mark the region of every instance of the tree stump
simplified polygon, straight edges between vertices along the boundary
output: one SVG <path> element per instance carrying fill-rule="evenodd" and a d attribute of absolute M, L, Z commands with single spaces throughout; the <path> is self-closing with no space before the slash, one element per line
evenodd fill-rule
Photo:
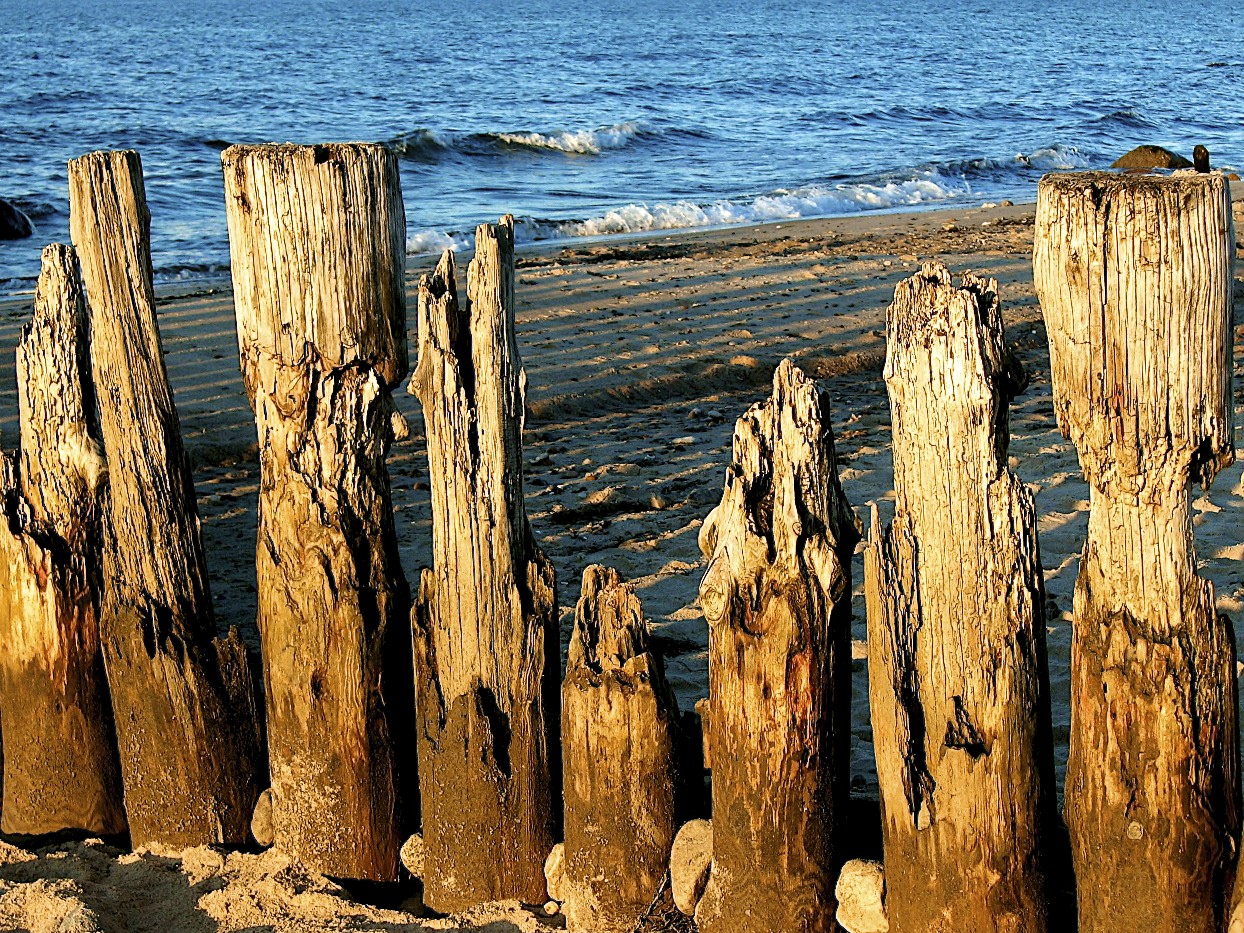
<path fill-rule="evenodd" d="M 152 289 L 148 215 L 139 156 L 134 151 L 94 152 L 69 162 L 70 224 L 87 296 L 91 362 L 102 440 L 109 469 L 109 507 L 105 517 L 101 630 L 117 729 L 126 807 L 133 845 L 160 843 L 171 846 L 245 842 L 263 765 L 252 685 L 240 637 L 216 638 L 193 485 L 163 358 Z"/>
<path fill-rule="evenodd" d="M 1217 174 L 1164 177 L 1078 173 L 1047 176 L 1040 182 L 1034 245 L 1034 278 L 1050 338 L 1054 402 L 1060 428 L 1076 445 L 1090 489 L 1089 527 L 1076 584 L 1072 654 L 1072 721 L 1064 803 L 1077 879 L 1080 933 L 1217 930 L 1224 924 L 1235 843 L 1241 830 L 1234 637 L 1229 623 L 1216 615 L 1212 585 L 1197 575 L 1189 490 L 1193 478 L 1206 485 L 1232 460 L 1231 325 L 1234 247 L 1227 181 Z"/>
<path fill-rule="evenodd" d="M 397 820 L 399 781 L 392 736 L 413 731 L 413 688 L 409 657 L 410 593 L 400 567 L 385 457 L 397 431 L 406 432 L 390 393 L 408 371 L 404 280 L 405 222 L 395 155 L 379 144 L 233 146 L 222 153 L 242 375 L 257 421 L 262 473 L 257 554 L 258 620 L 263 648 L 275 844 L 316 870 L 335 877 L 388 881 L 396 879 L 401 838 Z M 386 676 L 387 658 L 406 654 L 402 677 Z"/>
<path fill-rule="evenodd" d="M 101 649 L 98 618 L 99 574 L 98 532 L 105 463 L 90 421 L 94 402 L 87 352 L 85 305 L 76 256 L 71 248 L 57 243 L 44 249 L 33 318 L 25 327 L 17 351 L 17 384 L 21 437 L 20 454 L 11 460 L 5 457 L 0 545 L 4 568 L 0 573 L 0 718 L 4 735 L 3 832 L 41 834 L 72 828 L 103 834 L 122 833 L 126 826 L 112 712 Z"/>
<path fill-rule="evenodd" d="M 850 561 L 859 532 L 837 478 L 827 397 L 788 359 L 776 369 L 771 398 L 752 407 L 737 423 L 722 499 L 700 530 L 700 548 L 709 561 L 699 598 L 710 627 L 709 670 L 712 760 L 713 862 L 708 885 L 696 911 L 696 923 L 704 933 L 793 933 L 834 930 L 834 888 L 838 866 L 834 837 L 846 814 L 840 811 L 847 784 L 845 715 L 850 703 Z"/>
<path fill-rule="evenodd" d="M 888 314 L 888 351 L 885 374 L 891 404 L 896 501 L 893 525 L 883 531 L 875 509 L 865 563 L 869 630 L 870 700 L 883 818 L 887 914 L 893 933 L 950 933 L 963 930 L 1036 933 L 1049 928 L 1044 853 L 1054 815 L 1055 791 L 1044 621 L 1044 589 L 1032 495 L 1007 467 L 1009 403 L 1022 386 L 1019 372 L 1007 362 L 997 283 L 968 274 L 956 289 L 945 266 L 934 261 L 897 287 Z"/>
<path fill-rule="evenodd" d="M 424 570 L 414 615 L 420 781 L 426 866 L 425 902 L 436 911 L 452 912 L 504 897 L 542 903 L 545 892 L 543 864 L 558 827 L 560 810 L 559 648 L 553 567 L 534 542 L 524 509 L 521 448 L 526 382 L 515 340 L 512 218 L 497 225 L 482 224 L 477 231 L 475 257 L 468 268 L 466 306 L 459 307 L 452 254 L 445 252 L 434 274 L 421 279 L 419 295 L 419 360 L 410 388 L 420 398 L 426 427 L 433 521 L 433 568 Z"/>
<path fill-rule="evenodd" d="M 666 681 L 660 657 L 649 648 L 647 630 L 638 598 L 615 570 L 593 565 L 585 569 L 562 691 L 562 731 L 565 803 L 564 906 L 568 929 L 588 933 L 631 933 L 664 879 L 676 828 L 675 813 L 677 704 Z"/>

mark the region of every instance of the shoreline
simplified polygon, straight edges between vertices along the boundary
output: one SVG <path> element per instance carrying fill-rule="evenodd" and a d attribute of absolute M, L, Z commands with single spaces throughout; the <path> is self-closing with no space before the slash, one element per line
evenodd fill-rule
<path fill-rule="evenodd" d="M 704 563 L 696 542 L 701 523 L 720 498 L 735 419 L 766 395 L 776 363 L 791 356 L 828 393 L 839 474 L 845 495 L 861 519 L 875 503 L 886 520 L 893 496 L 889 403 L 880 372 L 885 358 L 885 316 L 895 285 L 927 259 L 942 259 L 956 277 L 968 270 L 998 280 L 1008 344 L 1029 372 L 1029 386 L 1010 406 L 1010 466 L 1035 493 L 1045 583 L 1055 758 L 1061 786 L 1069 732 L 1071 599 L 1087 522 L 1088 493 L 1074 449 L 1055 424 L 1045 329 L 1031 279 L 1033 204 L 1006 207 L 862 214 L 585 243 L 567 240 L 519 253 L 516 278 L 518 340 L 529 383 L 524 449 L 526 507 L 536 540 L 555 565 L 564 653 L 582 572 L 590 562 L 611 565 L 634 584 L 682 710 L 707 692 L 707 633 L 697 594 Z M 332 926 L 352 930 L 547 930 L 547 922 L 516 903 L 493 904 L 462 917 L 427 919 L 413 900 L 401 911 L 360 903 L 331 881 L 303 872 L 275 851 L 222 853 L 209 848 L 124 853 L 97 843 L 52 841 L 42 855 L 0 844 L 0 920 L 64 916 L 81 904 L 98 914 L 149 912 L 171 931 L 201 929 L 205 914 L 223 932 L 263 925 L 292 933 Z M 256 647 L 254 546 L 260 476 L 254 422 L 241 383 L 230 289 L 159 297 L 160 323 L 167 363 L 194 477 L 218 624 L 237 624 Z M 1200 573 L 1215 584 L 1218 609 L 1244 628 L 1244 548 L 1238 518 L 1244 508 L 1244 462 L 1236 462 L 1193 501 Z M 852 800 L 862 824 L 843 838 L 844 857 L 875 854 L 877 793 L 869 714 L 862 553 L 852 560 Z M 388 463 L 403 572 L 410 582 L 430 559 L 430 517 L 422 421 L 417 401 L 399 387 L 393 398 L 411 425 L 411 437 L 394 445 Z M 12 450 L 17 433 L 12 350 L 28 315 L 29 300 L 0 300 L 0 446 Z M 1244 398 L 1244 253 L 1236 251 L 1235 359 L 1237 404 Z M 437 260 L 430 254 L 407 262 L 408 288 Z M 1244 202 L 1235 183 L 1237 242 L 1244 232 Z M 408 304 L 408 329 L 414 332 L 415 298 Z M 1244 426 L 1237 417 L 1236 443 L 1244 449 Z"/>

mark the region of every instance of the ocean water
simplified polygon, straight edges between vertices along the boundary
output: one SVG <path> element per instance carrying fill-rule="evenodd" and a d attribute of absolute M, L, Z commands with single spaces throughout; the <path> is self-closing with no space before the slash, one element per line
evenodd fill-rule
<path fill-rule="evenodd" d="M 93 148 L 136 148 L 142 155 L 152 216 L 153 261 L 160 280 L 222 274 L 229 259 L 218 153 L 235 142 L 361 140 L 388 142 L 399 153 L 411 253 L 466 243 L 475 223 L 513 212 L 522 240 L 610 234 L 1035 197 L 1036 180 L 1047 170 L 1104 166 L 1137 143 L 1159 143 L 1188 154 L 1196 143 L 1208 145 L 1218 166 L 1244 167 L 1244 6 L 1219 0 L 1194 4 L 1139 0 L 1121 9 L 1091 0 L 942 3 L 920 0 L 790 2 L 750 0 L 268 0 L 0 0 L 0 196 L 18 203 L 38 227 L 33 240 L 0 243 L 0 292 L 30 289 L 44 243 L 68 238 L 65 162 Z"/>

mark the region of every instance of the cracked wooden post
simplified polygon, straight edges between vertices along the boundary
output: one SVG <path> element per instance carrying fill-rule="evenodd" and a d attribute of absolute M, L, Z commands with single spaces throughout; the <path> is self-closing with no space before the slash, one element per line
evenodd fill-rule
<path fill-rule="evenodd" d="M 4 737 L 3 832 L 38 834 L 73 828 L 104 834 L 122 833 L 126 825 L 110 697 L 105 674 L 98 622 L 99 574 L 98 532 L 106 467 L 91 421 L 94 401 L 87 352 L 85 303 L 75 254 L 70 247 L 56 243 L 44 249 L 32 320 L 24 327 L 16 358 L 21 447 L 15 458 L 5 457 L 0 542 L 4 568 L 0 573 L 0 717 Z"/>
<path fill-rule="evenodd" d="M 1049 929 L 1045 859 L 1055 800 L 1042 573 L 1032 495 L 1007 466 L 1009 403 L 1022 384 L 1006 357 L 997 283 L 968 274 L 956 288 L 945 265 L 934 261 L 897 286 L 888 314 L 888 350 L 885 374 L 892 412 L 895 519 L 884 531 L 874 510 L 865 562 L 870 664 L 870 702 L 882 807 L 887 915 L 893 933 L 949 933 L 962 930 L 1035 933 Z"/>
<path fill-rule="evenodd" d="M 414 732 L 409 661 L 409 590 L 400 567 L 385 457 L 396 432 L 406 431 L 390 393 L 408 372 L 404 274 L 405 220 L 395 157 L 381 144 L 233 146 L 222 154 L 242 374 L 257 423 L 262 473 L 257 554 L 258 624 L 262 639 L 275 844 L 313 869 L 335 877 L 388 881 L 397 877 L 399 775 L 392 738 Z M 406 654 L 405 673 L 386 676 L 387 657 Z"/>
<path fill-rule="evenodd" d="M 703 933 L 796 933 L 834 930 L 834 891 L 838 862 L 835 837 L 846 817 L 840 810 L 848 780 L 845 749 L 850 740 L 842 712 L 850 705 L 850 563 L 859 530 L 837 479 L 827 397 L 788 359 L 775 371 L 772 398 L 753 406 L 737 423 L 722 499 L 700 530 L 700 548 L 709 561 L 699 595 L 710 629 L 709 679 L 712 732 L 713 865 L 708 884 L 694 916 Z"/>
<path fill-rule="evenodd" d="M 1065 806 L 1077 878 L 1080 933 L 1219 930 L 1223 924 L 1240 818 L 1235 651 L 1231 624 L 1216 615 L 1212 585 L 1197 575 L 1189 487 L 1193 479 L 1207 486 L 1232 459 L 1231 332 L 1234 245 L 1227 182 L 1221 175 L 1149 176 L 1078 173 L 1047 176 L 1040 182 L 1034 245 L 1034 279 L 1049 333 L 1055 407 L 1061 429 L 1076 444 L 1090 488 L 1089 526 L 1075 591 L 1072 657 L 1072 714 Z"/>
<path fill-rule="evenodd" d="M 425 861 L 425 902 L 436 911 L 451 912 L 505 897 L 540 903 L 545 899 L 544 861 L 560 823 L 559 648 L 553 566 L 536 545 L 525 513 L 522 482 L 521 436 L 524 418 L 525 378 L 515 340 L 513 226 L 508 216 L 500 225 L 484 224 L 477 229 L 475 257 L 468 268 L 466 307 L 458 306 L 452 253 L 445 253 L 434 274 L 421 279 L 419 295 L 419 360 L 410 388 L 420 399 L 425 419 L 432 504 L 433 568 L 424 570 L 414 615 L 419 755 Z"/>
<path fill-rule="evenodd" d="M 652 652 L 639 599 L 616 571 L 595 565 L 585 569 L 562 691 L 562 731 L 565 797 L 564 912 L 569 930 L 587 933 L 631 933 L 661 884 L 666 872 L 675 831 L 675 805 L 677 705 L 666 681 L 660 656 Z"/>
<path fill-rule="evenodd" d="M 139 156 L 134 151 L 93 152 L 69 163 L 70 225 L 87 297 L 90 353 L 101 437 L 109 470 L 109 508 L 105 516 L 101 633 L 116 722 L 126 808 L 133 845 L 159 843 L 171 846 L 245 842 L 263 767 L 253 689 L 242 643 L 235 630 L 217 639 L 192 481 L 164 363 L 152 289 L 148 215 Z"/>

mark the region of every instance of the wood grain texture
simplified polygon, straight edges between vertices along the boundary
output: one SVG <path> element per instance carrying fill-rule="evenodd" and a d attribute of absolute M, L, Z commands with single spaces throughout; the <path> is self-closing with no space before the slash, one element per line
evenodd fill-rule
<path fill-rule="evenodd" d="M 446 252 L 433 275 L 422 277 L 419 295 L 419 361 L 411 386 L 423 409 L 427 439 L 432 508 L 433 568 L 424 569 L 414 615 L 420 777 L 426 866 L 425 900 L 434 910 L 455 911 L 504 897 L 540 903 L 546 897 L 543 864 L 560 824 L 559 651 L 553 566 L 536 546 L 524 509 L 521 446 L 526 384 L 514 333 L 513 219 L 497 225 L 484 224 L 477 229 L 475 257 L 467 270 L 467 304 L 459 306 L 452 253 Z"/>
<path fill-rule="evenodd" d="M 410 595 L 398 557 L 386 457 L 397 430 L 405 430 L 390 393 L 407 372 L 403 277 L 405 223 L 395 156 L 381 145 L 339 144 L 322 146 L 234 146 L 222 153 L 241 364 L 257 425 L 262 473 L 257 554 L 258 621 L 263 647 L 273 826 L 276 844 L 308 866 L 329 876 L 384 881 L 396 879 L 400 842 L 398 808 L 401 784 L 392 735 L 412 736 L 413 688 L 410 664 Z"/>
<path fill-rule="evenodd" d="M 1021 374 L 1006 356 L 997 282 L 967 274 L 956 288 L 946 267 L 934 261 L 897 286 L 888 314 L 888 349 L 885 375 L 892 413 L 895 521 L 883 530 L 875 508 L 865 562 L 869 637 L 870 699 L 883 818 L 887 915 L 893 933 L 948 933 L 961 930 L 1038 933 L 1049 928 L 1045 858 L 1054 819 L 1055 791 L 1044 621 L 1044 589 L 1032 495 L 1007 467 L 1009 403 L 1021 385 Z"/>
<path fill-rule="evenodd" d="M 1233 459 L 1230 336 L 1234 250 L 1227 182 L 1220 175 L 1144 176 L 1080 173 L 1046 177 L 1040 182 L 1034 245 L 1034 278 L 1050 338 L 1055 408 L 1061 429 L 1076 445 L 1090 488 L 1090 518 L 1075 594 L 1072 654 L 1072 720 L 1065 800 L 1077 879 L 1081 933 L 1141 930 L 1208 931 L 1222 929 L 1241 823 L 1234 638 L 1230 625 L 1215 613 L 1212 586 L 1197 575 L 1190 497 L 1192 479 L 1207 485 Z"/>
<path fill-rule="evenodd" d="M 99 636 L 99 521 L 106 472 L 102 451 L 90 424 L 94 402 L 87 351 L 85 302 L 75 254 L 71 248 L 57 243 L 44 249 L 32 320 L 25 325 L 17 352 L 17 378 L 21 447 L 15 458 L 5 456 L 0 533 L 0 726 L 4 733 L 3 831 L 36 834 L 74 828 L 104 834 L 123 832 L 126 827 L 112 713 Z"/>
<path fill-rule="evenodd" d="M 238 636 L 217 639 L 191 475 L 163 358 L 152 289 L 148 215 L 140 161 L 135 151 L 94 152 L 69 162 L 70 226 L 87 296 L 91 368 L 98 406 L 100 434 L 109 468 L 109 506 L 105 516 L 101 629 L 117 727 L 127 812 L 133 844 L 161 843 L 172 846 L 245 842 L 263 768 L 253 690 Z"/>
<path fill-rule="evenodd" d="M 834 887 L 838 865 L 835 835 L 843 825 L 849 737 L 846 715 L 850 702 L 850 560 L 860 533 L 837 479 L 827 397 L 788 359 L 776 369 L 771 398 L 752 407 L 737 423 L 722 499 L 700 530 L 700 548 L 709 562 L 699 593 L 710 632 L 709 665 L 712 766 L 713 862 L 707 887 L 694 915 L 703 933 L 787 933 L 834 930 Z"/>
<path fill-rule="evenodd" d="M 651 648 L 639 598 L 614 570 L 592 564 L 584 572 L 562 690 L 565 837 L 562 910 L 570 930 L 585 933 L 631 933 L 664 879 L 675 833 L 675 804 L 678 710 L 659 655 Z"/>

